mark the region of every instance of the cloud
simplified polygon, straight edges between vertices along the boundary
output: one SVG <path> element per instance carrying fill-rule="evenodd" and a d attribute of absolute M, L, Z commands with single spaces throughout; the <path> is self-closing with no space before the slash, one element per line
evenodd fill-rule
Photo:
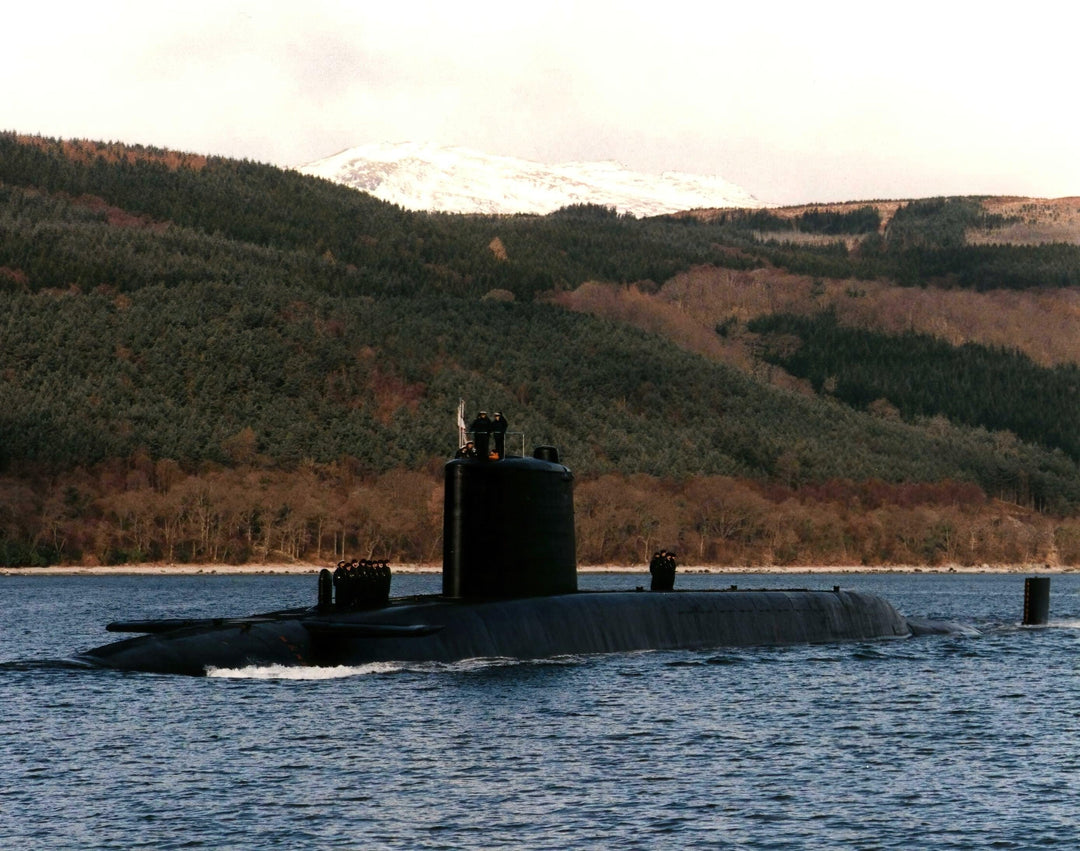
<path fill-rule="evenodd" d="M 22 132 L 126 141 L 289 164 L 299 164 L 363 142 L 415 140 L 476 147 L 490 152 L 546 160 L 615 159 L 637 169 L 693 171 L 720 175 L 771 201 L 787 201 L 957 193 L 1080 194 L 1080 165 L 1072 151 L 1080 127 L 1071 107 L 1072 43 L 1079 13 L 1057 4 L 1030 2 L 1022 11 L 981 9 L 977 16 L 957 7 L 914 0 L 901 7 L 837 2 L 753 7 L 749 4 L 566 2 L 524 5 L 489 2 L 362 4 L 333 0 L 290 2 L 231 0 L 148 3 L 105 1 L 56 13 L 48 4 L 21 5 L 6 13 L 7 45 L 0 57 L 4 126 Z"/>

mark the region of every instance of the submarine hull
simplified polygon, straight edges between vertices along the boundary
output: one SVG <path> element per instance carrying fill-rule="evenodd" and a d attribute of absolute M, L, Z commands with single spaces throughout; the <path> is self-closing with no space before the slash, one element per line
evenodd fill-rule
<path fill-rule="evenodd" d="M 276 665 L 349 666 L 381 661 L 421 661 L 450 662 L 474 658 L 507 658 L 524 659 L 619 652 L 813 643 L 904 637 L 912 634 L 905 619 L 884 598 L 851 591 L 776 590 L 730 591 L 584 592 L 539 597 L 462 602 L 444 597 L 406 598 L 374 610 L 321 614 L 317 609 L 171 629 L 110 644 L 86 652 L 79 658 L 94 665 L 126 670 L 201 675 L 210 670 Z"/>
<path fill-rule="evenodd" d="M 148 620 L 109 625 L 111 631 L 149 633 L 85 652 L 80 659 L 91 664 L 127 670 L 198 675 L 210 670 L 277 665 L 328 666 L 387 661 L 450 662 L 474 658 L 527 659 L 620 652 L 828 642 L 900 637 L 912 634 L 909 624 L 883 598 L 849 591 L 771 590 L 577 592 L 572 473 L 559 462 L 556 447 L 540 446 L 531 458 L 455 459 L 445 465 L 443 594 L 390 600 L 362 584 L 334 603 L 329 571 L 320 576 L 319 606 L 234 618 Z M 367 608 L 352 609 L 359 599 Z"/>

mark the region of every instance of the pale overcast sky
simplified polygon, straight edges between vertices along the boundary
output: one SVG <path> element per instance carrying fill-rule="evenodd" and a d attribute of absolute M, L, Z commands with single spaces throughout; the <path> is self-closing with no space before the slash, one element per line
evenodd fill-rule
<path fill-rule="evenodd" d="M 921 197 L 946 194 L 1080 195 L 1079 8 L 1070 3 L 835 2 L 705 3 L 695 0 L 636 2 L 378 2 L 245 0 L 100 0 L 84 3 L 20 3 L 4 10 L 4 46 L 0 54 L 0 129 L 56 137 L 119 141 L 296 166 L 368 142 L 433 142 L 546 162 L 612 159 L 643 172 L 674 170 L 721 176 L 769 203 Z"/>

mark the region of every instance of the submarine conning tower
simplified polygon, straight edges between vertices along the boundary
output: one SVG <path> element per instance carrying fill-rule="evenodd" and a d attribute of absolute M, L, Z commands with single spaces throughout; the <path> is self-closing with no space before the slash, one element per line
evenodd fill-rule
<path fill-rule="evenodd" d="M 558 450 L 550 445 L 535 448 L 533 457 L 508 457 L 498 460 L 459 458 L 448 462 L 445 467 L 443 595 L 447 597 L 496 599 L 573 593 L 577 588 L 572 472 L 559 462 Z"/>

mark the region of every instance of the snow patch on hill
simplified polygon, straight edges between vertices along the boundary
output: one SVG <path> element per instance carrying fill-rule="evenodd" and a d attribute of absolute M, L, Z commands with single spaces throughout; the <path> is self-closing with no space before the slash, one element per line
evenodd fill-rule
<path fill-rule="evenodd" d="M 508 214 L 520 213 L 545 214 L 571 204 L 597 204 L 638 216 L 660 215 L 692 209 L 727 207 L 763 207 L 762 203 L 740 187 L 720 178 L 676 172 L 649 174 L 632 171 L 614 162 L 579 162 L 550 165 L 515 158 L 490 155 L 463 148 L 414 143 L 378 144 L 355 147 L 300 167 L 296 170 L 355 188 L 407 209 L 459 213 Z"/>

